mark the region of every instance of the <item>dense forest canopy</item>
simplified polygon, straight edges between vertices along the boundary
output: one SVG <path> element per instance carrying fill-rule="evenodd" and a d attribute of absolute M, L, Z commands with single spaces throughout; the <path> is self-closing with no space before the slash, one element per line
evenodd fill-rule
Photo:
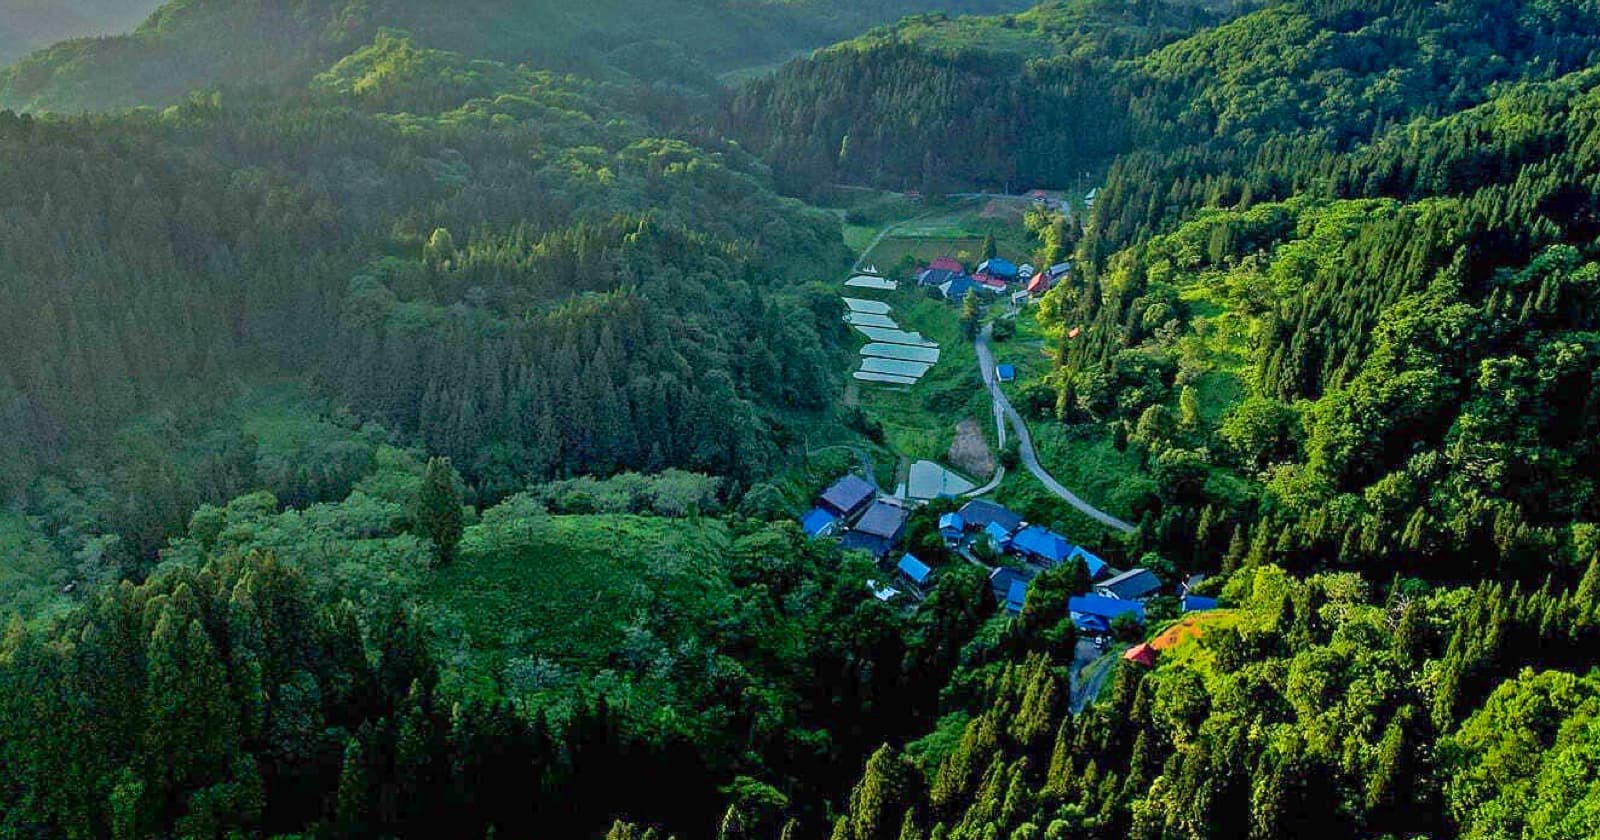
<path fill-rule="evenodd" d="M 175 0 L 127 36 L 65 42 L 0 71 L 0 130 L 0 441 L 0 601 L 0 837 L 531 836 L 735 840 L 1275 840 L 1302 837 L 1570 840 L 1600 836 L 1600 657 L 1600 6 L 1524 0 L 1057 0 L 1026 10 L 1012 2 L 477 2 Z M 1150 601 L 1151 628 L 1113 621 L 1111 639 L 1148 645 L 1141 663 L 1095 653 L 1104 691 L 1086 691 L 1072 598 L 1089 592 L 1088 566 L 1074 559 L 1038 575 L 1015 616 L 940 534 L 949 499 L 912 513 L 905 543 L 940 567 L 919 597 L 879 601 L 888 567 L 804 534 L 793 520 L 866 446 L 812 446 L 822 426 L 882 438 L 843 380 L 853 346 L 835 283 L 852 265 L 840 232 L 860 211 L 811 207 L 844 187 L 925 191 L 881 199 L 923 210 L 948 191 L 1071 191 L 1025 214 L 1036 263 L 1070 268 L 1028 315 L 1043 335 L 1017 403 L 1036 430 L 1101 441 L 1129 467 L 1111 498 L 1133 532 L 1103 537 L 1106 558 L 1148 566 L 1169 590 L 1217 598 L 1216 609 L 1178 616 L 1179 598 Z"/>
<path fill-rule="evenodd" d="M 195 88 L 281 86 L 301 83 L 332 61 L 373 38 L 381 27 L 412 31 L 427 46 L 483 58 L 620 79 L 631 78 L 661 88 L 685 86 L 707 92 L 716 86 L 711 72 L 780 61 L 794 53 L 931 6 L 909 0 L 788 0 L 784 2 L 681 0 L 596 0 L 576 4 L 554 0 L 472 0 L 464 3 L 439 0 L 225 0 L 170 0 L 127 36 L 64 42 L 31 56 L 0 73 L 0 107 L 74 111 L 172 103 Z M 1023 0 L 951 0 L 930 5 L 951 12 L 999 12 L 1025 7 Z"/>

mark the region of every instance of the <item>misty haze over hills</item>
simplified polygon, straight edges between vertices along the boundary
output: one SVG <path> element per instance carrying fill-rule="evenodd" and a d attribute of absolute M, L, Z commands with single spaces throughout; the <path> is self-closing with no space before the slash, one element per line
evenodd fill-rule
<path fill-rule="evenodd" d="M 8 64 L 30 51 L 64 39 L 124 33 L 135 27 L 159 5 L 158 0 L 6 0 L 0 3 L 0 64 Z"/>

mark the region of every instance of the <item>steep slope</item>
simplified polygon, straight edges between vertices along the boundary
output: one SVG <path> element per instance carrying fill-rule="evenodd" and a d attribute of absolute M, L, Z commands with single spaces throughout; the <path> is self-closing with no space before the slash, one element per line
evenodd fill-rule
<path fill-rule="evenodd" d="M 705 71 L 768 62 L 927 6 L 911 0 L 847 3 L 836 0 L 793 0 L 789 2 L 678 0 L 568 2 L 493 0 L 445 3 L 440 0 L 296 0 L 171 0 L 134 33 L 124 37 L 63 43 L 30 57 L 0 77 L 0 106 L 36 110 L 80 111 L 172 102 L 196 88 L 277 86 L 302 82 L 335 58 L 371 39 L 382 26 L 408 30 L 424 45 L 492 59 L 580 71 L 597 76 L 633 75 L 650 83 L 702 78 Z M 1017 0 L 950 0 L 933 6 L 954 11 L 992 12 L 1022 6 Z"/>

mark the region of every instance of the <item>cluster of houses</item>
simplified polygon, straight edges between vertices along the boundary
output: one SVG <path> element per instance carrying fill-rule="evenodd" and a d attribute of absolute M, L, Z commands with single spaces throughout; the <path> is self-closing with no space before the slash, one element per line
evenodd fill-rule
<path fill-rule="evenodd" d="M 839 536 L 842 546 L 848 549 L 864 550 L 880 558 L 885 557 L 904 534 L 909 512 L 898 499 L 881 496 L 873 485 L 855 474 L 848 474 L 831 485 L 818 497 L 816 506 L 801 519 L 801 526 L 807 536 L 813 538 Z"/>
<path fill-rule="evenodd" d="M 951 550 L 973 562 L 988 565 L 977 557 L 980 545 L 1009 561 L 990 570 L 990 588 L 996 602 L 1015 615 L 1022 612 L 1032 580 L 1044 570 L 1082 561 L 1091 581 L 1091 592 L 1070 599 L 1068 609 L 1080 632 L 1090 637 L 1110 635 L 1113 623 L 1124 615 L 1143 625 L 1148 601 L 1166 592 L 1164 581 L 1148 569 L 1117 570 L 1095 554 L 1042 525 L 1030 524 L 1020 515 L 999 504 L 985 500 L 970 500 L 958 511 L 943 514 L 939 521 L 939 533 Z M 817 499 L 816 505 L 800 521 L 809 538 L 838 537 L 843 548 L 866 551 L 885 564 L 904 535 L 910 511 L 899 499 L 880 495 L 875 486 L 853 473 L 831 484 Z M 911 553 L 903 554 L 894 567 L 900 585 L 919 593 L 934 577 L 934 569 Z M 1217 608 L 1214 600 L 1187 594 L 1192 581 L 1180 588 L 1184 613 Z M 889 582 L 872 581 L 869 586 L 876 597 L 887 602 L 903 591 Z"/>
<path fill-rule="evenodd" d="M 974 545 L 987 544 L 994 552 L 1018 562 L 994 568 L 990 576 L 991 591 L 997 602 L 1013 613 L 1021 613 L 1031 581 L 1043 570 L 1073 562 L 1083 562 L 1092 583 L 1091 593 L 1069 599 L 1069 610 L 1079 630 L 1089 635 L 1109 635 L 1113 620 L 1126 615 L 1142 624 L 1145 620 L 1145 604 L 1152 598 L 1164 593 L 1165 586 L 1158 576 L 1146 569 L 1117 570 L 1091 552 L 1043 526 L 1028 523 L 1021 516 L 996 503 L 974 499 L 958 511 L 944 515 L 940 522 L 941 535 L 953 549 L 971 558 Z M 1184 598 L 1184 611 L 1216 608 L 1214 600 L 1195 598 Z"/>
<path fill-rule="evenodd" d="M 1014 300 L 1041 296 L 1059 284 L 1070 272 L 1070 264 L 1060 263 L 1040 272 L 1030 265 L 1018 265 L 1000 258 L 989 259 L 979 264 L 970 274 L 959 260 L 947 256 L 936 259 L 916 274 L 919 287 L 936 290 L 948 302 L 961 302 L 970 292 L 997 296 L 1010 292 Z"/>

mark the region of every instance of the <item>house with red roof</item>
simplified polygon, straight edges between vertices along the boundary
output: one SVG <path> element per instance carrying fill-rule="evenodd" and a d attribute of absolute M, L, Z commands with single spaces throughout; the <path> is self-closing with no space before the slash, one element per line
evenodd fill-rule
<path fill-rule="evenodd" d="M 927 268 L 931 270 L 939 270 L 960 273 L 964 273 L 964 267 L 961 262 L 950 256 L 941 256 L 931 261 Z"/>
<path fill-rule="evenodd" d="M 1000 292 L 1005 290 L 1007 286 L 1006 281 L 986 272 L 980 272 L 973 275 L 973 280 L 980 286 L 986 290 L 992 292 Z"/>

